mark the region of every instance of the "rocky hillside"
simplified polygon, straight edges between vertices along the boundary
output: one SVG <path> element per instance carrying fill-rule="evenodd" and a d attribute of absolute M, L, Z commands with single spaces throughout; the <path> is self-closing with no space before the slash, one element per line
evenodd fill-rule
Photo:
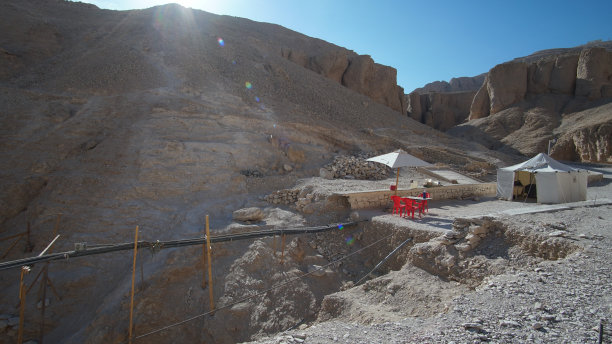
<path fill-rule="evenodd" d="M 477 92 L 457 92 L 435 91 L 422 95 L 414 92 L 408 95 L 408 114 L 416 120 L 459 137 L 473 138 L 492 149 L 499 149 L 530 155 L 547 151 L 548 140 L 557 140 L 550 153 L 556 158 L 566 160 L 598 162 L 612 162 L 612 114 L 608 105 L 612 100 L 612 42 L 594 42 L 578 48 L 546 50 L 496 66 L 491 69 Z"/>
<path fill-rule="evenodd" d="M 0 238 L 10 237 L 31 229 L 30 244 L 20 240 L 11 250 L 11 241 L 0 241 L 0 250 L 7 261 L 37 254 L 51 241 L 56 224 L 61 237 L 53 247 L 54 252 L 73 250 L 76 242 L 91 246 L 132 241 L 136 225 L 140 227 L 139 239 L 153 241 L 202 236 L 205 216 L 210 215 L 213 234 L 244 227 L 233 222 L 232 211 L 255 205 L 267 208 L 264 196 L 293 186 L 298 178 L 319 176 L 321 168 L 333 162 L 335 156 L 388 151 L 402 148 L 430 162 L 462 165 L 505 164 L 516 158 L 447 135 L 404 116 L 403 91 L 396 85 L 394 68 L 377 65 L 370 58 L 275 25 L 192 10 L 172 5 L 122 12 L 103 10 L 86 4 L 54 0 L 0 1 L 0 220 Z M 51 295 L 45 323 L 46 342 L 82 343 L 124 342 L 127 334 L 128 294 L 130 288 L 131 256 L 120 253 L 52 263 L 50 277 L 62 300 Z M 201 289 L 201 248 L 164 251 L 142 254 L 136 324 L 139 334 L 208 308 L 208 290 Z M 286 325 L 271 318 L 264 327 L 237 327 L 222 316 L 210 319 L 218 330 L 210 331 L 197 327 L 170 337 L 156 337 L 151 342 L 229 342 L 248 339 L 256 330 L 271 334 Z M 215 250 L 214 295 L 231 297 L 223 282 L 233 263 L 247 253 L 248 245 L 236 243 Z M 18 270 L 0 271 L 0 314 L 13 315 L 20 276 Z M 318 213 L 279 215 L 274 207 L 260 225 L 291 226 L 337 220 Z M 278 317 L 312 317 L 312 310 L 297 309 L 289 301 Z M 38 314 L 36 292 L 29 294 L 26 314 Z M 26 338 L 38 338 L 39 322 L 27 321 Z M 16 342 L 15 330 L 5 328 L 1 334 Z M 31 284 L 41 267 L 36 266 L 25 282 Z M 300 259 L 313 248 L 295 247 Z M 311 303 L 314 307 L 323 298 L 318 293 Z M 274 304 L 259 312 L 262 320 Z"/>

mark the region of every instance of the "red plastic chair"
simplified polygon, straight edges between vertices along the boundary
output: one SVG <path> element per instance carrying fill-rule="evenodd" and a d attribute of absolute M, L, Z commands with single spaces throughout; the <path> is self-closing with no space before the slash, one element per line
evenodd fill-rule
<path fill-rule="evenodd" d="M 393 213 L 391 214 L 395 214 L 398 213 L 400 217 L 401 215 L 402 217 L 402 213 L 404 210 L 407 211 L 406 205 L 401 203 L 401 198 L 398 196 L 391 196 L 390 198 L 392 199 L 393 203 Z"/>
<path fill-rule="evenodd" d="M 409 198 L 402 198 L 402 201 L 404 201 L 406 207 L 406 211 L 407 215 L 411 214 L 412 219 L 414 219 L 415 210 L 419 210 L 419 217 L 422 217 L 422 206 L 419 202 Z"/>

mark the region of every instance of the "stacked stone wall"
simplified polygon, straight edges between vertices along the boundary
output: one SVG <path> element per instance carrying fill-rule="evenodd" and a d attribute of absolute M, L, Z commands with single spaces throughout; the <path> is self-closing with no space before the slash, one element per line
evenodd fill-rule
<path fill-rule="evenodd" d="M 481 184 L 475 184 L 455 185 L 427 188 L 426 191 L 429 192 L 433 200 L 464 199 L 478 197 L 488 197 L 495 196 L 496 192 L 496 183 L 483 183 Z M 396 192 L 388 190 L 381 190 L 379 191 L 347 193 L 343 195 L 349 200 L 348 201 L 352 209 L 361 209 L 383 207 L 391 206 L 392 202 L 390 198 Z M 412 189 L 410 190 L 398 190 L 397 195 L 401 197 L 414 196 L 422 195 L 423 189 Z"/>

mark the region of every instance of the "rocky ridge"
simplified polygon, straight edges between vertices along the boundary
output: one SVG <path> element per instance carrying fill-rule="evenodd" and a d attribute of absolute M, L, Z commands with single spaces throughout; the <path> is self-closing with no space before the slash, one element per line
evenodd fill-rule
<path fill-rule="evenodd" d="M 529 156 L 546 150 L 550 141 L 555 140 L 556 144 L 552 147 L 551 154 L 556 159 L 597 162 L 610 162 L 612 139 L 610 110 L 607 106 L 612 99 L 610 77 L 612 73 L 612 44 L 608 42 L 595 42 L 581 47 L 538 52 L 528 57 L 520 58 L 495 66 L 487 73 L 481 86 L 477 92 L 447 92 L 445 87 L 437 87 L 441 91 L 422 94 L 416 91 L 407 95 L 408 115 L 416 120 L 459 137 L 470 137 L 490 148 L 519 153 Z M 572 117 L 583 118 L 579 125 Z M 589 117 L 584 116 L 583 111 L 594 115 Z"/>

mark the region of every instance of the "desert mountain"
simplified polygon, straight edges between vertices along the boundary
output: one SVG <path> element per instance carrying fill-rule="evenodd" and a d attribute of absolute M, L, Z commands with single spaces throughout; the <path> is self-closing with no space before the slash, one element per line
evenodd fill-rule
<path fill-rule="evenodd" d="M 550 154 L 557 159 L 590 162 L 612 162 L 612 112 L 610 106 L 612 99 L 612 42 L 596 41 L 576 48 L 545 50 L 495 66 L 487 74 L 471 78 L 452 79 L 450 83 L 436 82 L 414 91 L 407 96 L 408 114 L 416 120 L 459 137 L 470 137 L 492 149 L 518 152 L 530 156 L 547 149 L 549 141 L 556 140 Z"/>
<path fill-rule="evenodd" d="M 136 225 L 141 229 L 138 239 L 152 241 L 201 236 L 206 215 L 210 215 L 213 234 L 245 230 L 231 221 L 234 210 L 254 206 L 267 207 L 264 197 L 277 190 L 293 187 L 300 178 L 319 176 L 320 168 L 341 155 L 373 154 L 402 148 L 425 160 L 463 170 L 468 166 L 483 166 L 484 177 L 497 166 L 517 161 L 517 149 L 499 150 L 483 138 L 480 143 L 447 134 L 406 116 L 407 106 L 402 89 L 396 85 L 394 68 L 376 64 L 371 58 L 279 26 L 168 5 L 148 9 L 117 12 L 100 9 L 92 5 L 54 0 L 24 0 L 0 2 L 0 179 L 0 236 L 9 237 L 31 228 L 31 242 L 26 247 L 22 242 L 5 258 L 13 260 L 37 254 L 51 241 L 56 224 L 61 237 L 52 249 L 57 252 L 75 249 L 74 242 L 92 246 L 132 241 Z M 80 343 L 126 342 L 132 256 L 117 253 L 53 262 L 49 275 L 62 301 L 54 297 L 45 322 L 45 339 L 49 342 Z M 159 328 L 207 308 L 207 290 L 201 289 L 201 247 L 182 250 L 164 250 L 145 253 L 136 305 L 138 333 Z M 314 319 L 313 312 L 325 293 L 338 290 L 338 281 L 324 278 L 272 296 L 285 304 L 262 303 L 255 311 L 238 306 L 178 332 L 147 338 L 146 342 L 232 342 L 248 340 L 254 335 L 278 332 L 305 319 Z M 262 244 L 235 243 L 215 250 L 215 284 L 212 288 L 221 301 L 240 297 L 258 286 L 253 274 L 279 283 L 298 274 L 295 261 L 303 258 L 310 245 L 294 241 L 286 245 L 296 256 L 287 255 L 283 272 L 269 273 L 271 248 Z M 297 214 L 284 209 L 265 209 L 270 221 L 284 226 L 313 225 L 340 220 L 326 213 Z M 0 314 L 14 314 L 20 271 L 0 271 Z M 33 338 L 38 334 L 40 323 L 28 320 L 24 333 Z M 566 126 L 590 115 L 588 108 L 564 122 Z M 26 314 L 39 314 L 35 303 L 30 304 Z M 3 253 L 11 243 L 1 242 Z M 313 264 L 322 264 L 314 254 Z"/>
<path fill-rule="evenodd" d="M 374 64 L 371 58 L 279 26 L 168 5 L 142 10 L 116 12 L 74 2 L 30 0 L 0 2 L 0 157 L 1 167 L 0 222 L 2 238 L 12 236 L 31 228 L 30 244 L 13 249 L 5 259 L 18 259 L 41 251 L 51 241 L 56 222 L 61 238 L 52 249 L 56 252 L 74 250 L 74 243 L 99 245 L 131 241 L 136 225 L 141 229 L 139 240 L 165 240 L 201 236 L 206 214 L 210 215 L 213 234 L 231 225 L 233 210 L 263 203 L 262 196 L 293 185 L 298 178 L 318 176 L 321 167 L 331 162 L 336 155 L 381 152 L 403 148 L 432 163 L 445 163 L 459 168 L 472 163 L 490 167 L 513 160 L 513 156 L 490 152 L 487 148 L 456 139 L 406 117 L 402 90 L 396 85 L 394 68 Z M 55 288 L 65 299 L 47 312 L 45 339 L 51 342 L 121 342 L 127 334 L 125 292 L 129 290 L 131 265 L 123 254 L 92 257 L 54 263 L 50 275 Z M 201 310 L 206 301 L 205 291 L 190 289 L 200 283 L 200 249 L 185 251 L 163 250 L 149 257 L 140 269 L 147 282 L 141 285 L 143 299 L 182 302 L 137 303 L 140 324 L 152 329 Z M 308 309 L 288 305 L 288 309 L 306 314 L 256 321 L 256 327 L 239 311 L 214 318 L 214 328 L 183 331 L 179 340 L 204 339 L 219 342 L 246 340 L 253 334 L 280 331 L 298 316 L 313 317 Z M 13 314 L 20 271 L 2 271 L 0 314 Z M 236 243 L 231 250 L 216 251 L 216 279 L 222 281 L 233 262 L 245 252 L 244 244 Z M 310 217 L 269 210 L 283 224 L 314 224 L 334 220 L 317 213 Z M 38 322 L 28 322 L 25 333 L 32 338 L 39 332 Z M 309 305 L 316 305 L 322 297 L 306 293 Z M 223 295 L 226 286 L 218 282 L 214 295 Z M 161 336 L 153 341 L 168 342 L 169 337 Z M 33 303 L 27 314 L 38 313 Z M 236 318 L 245 320 L 239 329 Z M 11 242 L 2 242 L 4 252 Z"/>

